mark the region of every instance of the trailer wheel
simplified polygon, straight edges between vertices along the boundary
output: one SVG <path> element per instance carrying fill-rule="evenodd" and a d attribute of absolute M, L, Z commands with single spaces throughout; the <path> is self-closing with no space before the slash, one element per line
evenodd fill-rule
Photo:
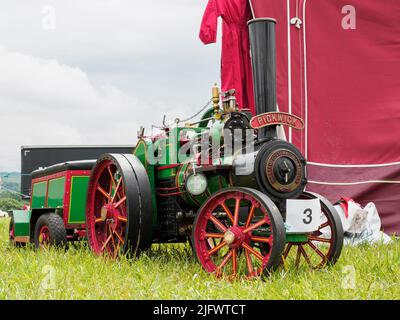
<path fill-rule="evenodd" d="M 66 245 L 67 241 L 66 229 L 65 229 L 63 221 L 61 217 L 55 213 L 48 213 L 40 216 L 36 223 L 35 227 L 34 236 L 34 240 L 36 248 L 45 248 L 51 246 L 62 246 Z"/>
<path fill-rule="evenodd" d="M 146 170 L 138 159 L 130 154 L 107 154 L 100 157 L 92 171 L 88 191 L 88 197 L 86 218 L 88 242 L 93 252 L 99 255 L 104 254 L 116 259 L 121 254 L 137 255 L 151 246 L 152 240 L 152 197 L 150 185 Z"/>
<path fill-rule="evenodd" d="M 298 199 L 319 199 L 321 203 L 321 224 L 319 227 L 318 231 L 306 235 L 307 239 L 303 242 L 288 242 L 281 260 L 287 266 L 293 265 L 297 268 L 304 265 L 313 269 L 320 269 L 328 265 L 332 265 L 336 263 L 341 253 L 343 245 L 344 235 L 342 224 L 339 216 L 337 212 L 330 202 L 325 198 L 317 194 L 309 192 L 304 192 Z"/>
<path fill-rule="evenodd" d="M 209 198 L 199 210 L 194 223 L 192 241 L 196 256 L 206 271 L 220 277 L 225 276 L 231 279 L 242 274 L 248 278 L 252 278 L 267 275 L 279 265 L 285 242 L 285 231 L 283 219 L 277 207 L 266 195 L 256 190 L 247 188 L 229 188 L 220 191 Z"/>

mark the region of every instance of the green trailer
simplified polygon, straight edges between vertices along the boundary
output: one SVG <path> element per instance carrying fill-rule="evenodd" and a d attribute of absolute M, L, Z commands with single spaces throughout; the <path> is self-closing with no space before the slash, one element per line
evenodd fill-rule
<path fill-rule="evenodd" d="M 87 191 L 90 174 L 95 161 L 72 161 L 59 164 L 43 169 L 32 172 L 32 192 L 29 210 L 21 210 L 13 211 L 11 215 L 10 232 L 10 242 L 17 244 L 35 243 L 37 248 L 47 243 L 60 245 L 70 241 L 79 240 L 86 237 L 86 207 Z"/>

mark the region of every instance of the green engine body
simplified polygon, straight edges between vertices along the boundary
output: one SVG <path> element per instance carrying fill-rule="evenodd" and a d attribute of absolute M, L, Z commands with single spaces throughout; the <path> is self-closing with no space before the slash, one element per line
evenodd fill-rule
<path fill-rule="evenodd" d="M 278 207 L 285 203 L 285 199 L 295 196 L 303 191 L 306 183 L 305 170 L 305 160 L 297 150 L 291 144 L 275 139 L 257 140 L 257 133 L 250 126 L 250 115 L 245 112 L 227 112 L 215 115 L 212 108 L 207 111 L 199 122 L 181 127 L 165 128 L 162 134 L 152 137 L 141 136 L 134 152 L 146 169 L 152 190 L 153 218 L 153 232 L 155 241 L 165 242 L 172 241 L 183 241 L 191 234 L 193 221 L 198 210 L 205 201 L 213 194 L 219 190 L 229 187 L 239 186 L 250 187 L 261 190 L 275 200 Z M 266 165 L 269 160 L 263 155 L 276 153 L 278 150 L 287 152 L 279 157 L 288 157 L 295 174 L 286 185 L 292 184 L 289 189 L 281 188 L 285 183 L 278 184 L 278 188 L 264 179 L 268 175 Z M 240 164 L 245 158 L 250 159 L 250 169 L 240 175 Z M 248 150 L 245 141 L 249 134 L 252 136 L 249 142 L 253 149 Z M 230 152 L 226 152 L 228 139 Z M 209 160 L 204 162 L 205 158 Z"/>

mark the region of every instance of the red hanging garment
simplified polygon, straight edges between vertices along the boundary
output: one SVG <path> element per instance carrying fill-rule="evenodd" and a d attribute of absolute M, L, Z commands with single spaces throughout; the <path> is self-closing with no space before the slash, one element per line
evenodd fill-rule
<path fill-rule="evenodd" d="M 221 75 L 222 89 L 224 92 L 232 89 L 236 89 L 236 96 L 240 109 L 247 108 L 251 110 L 254 115 L 254 107 L 253 84 L 251 67 L 250 52 L 249 35 L 247 23 L 252 17 L 251 9 L 247 0 L 209 0 L 203 18 L 199 37 L 204 44 L 216 43 L 218 17 L 222 18 L 223 22 Z"/>

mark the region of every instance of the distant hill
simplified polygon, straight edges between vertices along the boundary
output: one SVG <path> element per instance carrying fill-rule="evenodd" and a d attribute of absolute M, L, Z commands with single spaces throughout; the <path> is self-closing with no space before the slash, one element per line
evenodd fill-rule
<path fill-rule="evenodd" d="M 0 211 L 6 212 L 23 208 L 25 202 L 21 200 L 20 191 L 20 178 L 21 176 L 19 172 L 0 172 L 0 178 L 1 182 L 0 191 Z"/>
<path fill-rule="evenodd" d="M 18 178 L 19 179 L 21 175 L 21 173 L 19 172 L 0 172 L 0 177 L 3 177 L 7 179 L 14 179 Z"/>
<path fill-rule="evenodd" d="M 20 192 L 20 184 L 21 174 L 18 172 L 0 172 L 0 177 L 2 185 L 2 187 L 18 192 Z"/>

